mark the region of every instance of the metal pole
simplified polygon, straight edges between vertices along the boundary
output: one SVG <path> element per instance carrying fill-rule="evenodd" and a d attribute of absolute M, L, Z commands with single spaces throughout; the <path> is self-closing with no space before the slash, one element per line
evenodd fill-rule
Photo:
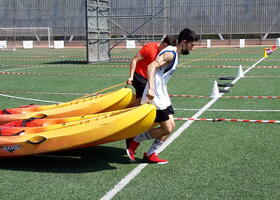
<path fill-rule="evenodd" d="M 96 19 L 97 35 L 97 39 L 98 37 L 97 44 L 97 53 L 98 59 L 100 62 L 100 42 L 99 38 L 100 40 L 100 36 L 99 21 L 99 10 L 98 10 L 100 5 L 100 1 L 98 0 L 97 1 L 97 6 L 96 15 Z"/>
<path fill-rule="evenodd" d="M 50 39 L 50 28 L 48 26 L 48 47 L 51 48 Z"/>
<path fill-rule="evenodd" d="M 89 63 L 89 49 L 88 45 L 89 47 L 88 36 L 88 0 L 85 0 L 85 17 L 86 33 L 86 51 L 87 63 Z"/>
<path fill-rule="evenodd" d="M 165 10 L 163 12 L 163 17 L 164 15 L 163 22 L 163 35 L 167 35 L 167 11 L 166 7 L 167 9 L 167 4 L 166 0 L 163 0 L 163 8 L 165 8 Z"/>
<path fill-rule="evenodd" d="M 154 0 L 151 0 L 151 4 L 152 4 L 151 8 L 152 14 L 152 41 L 154 41 Z"/>
<path fill-rule="evenodd" d="M 64 41 L 66 41 L 66 35 L 67 37 L 66 30 L 66 16 L 64 16 Z M 65 0 L 64 5 L 64 11 L 66 11 L 67 13 L 66 8 L 67 0 Z"/>

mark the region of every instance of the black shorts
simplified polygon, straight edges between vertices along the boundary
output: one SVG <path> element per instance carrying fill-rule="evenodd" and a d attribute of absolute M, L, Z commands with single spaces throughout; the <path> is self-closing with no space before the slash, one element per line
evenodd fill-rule
<path fill-rule="evenodd" d="M 136 98 L 141 98 L 143 94 L 145 87 L 147 83 L 147 79 L 145 78 L 141 75 L 135 72 L 134 75 L 133 79 L 132 84 L 136 91 Z"/>
<path fill-rule="evenodd" d="M 169 120 L 169 115 L 173 114 L 172 115 L 175 113 L 173 108 L 171 104 L 170 106 L 163 110 L 156 110 L 156 115 L 155 122 L 159 122 L 157 123 Z"/>

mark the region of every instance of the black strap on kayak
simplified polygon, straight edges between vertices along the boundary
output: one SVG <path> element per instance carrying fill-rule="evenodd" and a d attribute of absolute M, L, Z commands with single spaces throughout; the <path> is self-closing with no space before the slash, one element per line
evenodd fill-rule
<path fill-rule="evenodd" d="M 16 108 L 27 108 L 35 104 L 29 104 L 27 105 L 23 105 Z"/>
<path fill-rule="evenodd" d="M 3 109 L 2 112 L 2 114 L 14 114 L 8 111 L 6 110 L 8 109 Z M 26 108 L 32 105 L 33 105 L 35 104 L 30 104 L 28 105 L 27 105 L 20 107 L 17 108 Z"/>
<path fill-rule="evenodd" d="M 27 123 L 32 121 L 36 119 L 42 119 L 47 117 L 47 115 L 45 115 L 41 117 L 32 117 L 28 119 L 24 119 L 22 122 L 21 126 L 23 127 L 27 127 L 26 126 Z"/>
<path fill-rule="evenodd" d="M 23 131 L 25 130 L 20 131 L 10 135 L 3 135 L 2 131 L 6 130 L 4 129 L 0 129 L 0 136 L 17 136 L 25 132 Z"/>
<path fill-rule="evenodd" d="M 13 114 L 11 113 L 5 109 L 3 109 L 2 112 L 2 114 Z"/>

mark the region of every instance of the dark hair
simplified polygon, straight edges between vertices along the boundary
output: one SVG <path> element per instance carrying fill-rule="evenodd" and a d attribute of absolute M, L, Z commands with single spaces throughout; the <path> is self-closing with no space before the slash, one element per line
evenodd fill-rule
<path fill-rule="evenodd" d="M 177 40 L 172 36 L 167 36 L 163 39 L 162 43 L 166 43 L 167 45 L 176 46 L 177 44 Z"/>
<path fill-rule="evenodd" d="M 179 33 L 178 42 L 179 43 L 183 41 L 184 40 L 188 41 L 189 42 L 198 41 L 198 37 L 196 33 L 193 31 L 187 28 L 184 29 Z"/>

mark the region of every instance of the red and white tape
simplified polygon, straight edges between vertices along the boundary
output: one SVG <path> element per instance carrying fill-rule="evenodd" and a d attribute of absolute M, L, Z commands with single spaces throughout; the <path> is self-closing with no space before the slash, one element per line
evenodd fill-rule
<path fill-rule="evenodd" d="M 36 55 L 26 56 L 26 55 L 24 56 L 18 55 L 15 57 L 20 58 L 83 58 L 86 56 L 72 55 Z M 6 55 L 2 55 L 4 56 L 0 56 L 0 58 L 13 58 L 16 56 Z"/>
<path fill-rule="evenodd" d="M 60 60 L 58 59 L 54 59 L 50 58 L 48 59 L 0 59 L 0 61 L 47 61 Z"/>
<path fill-rule="evenodd" d="M 186 121 L 190 120 L 197 121 L 207 121 L 218 122 L 222 121 L 237 122 L 242 122 L 259 123 L 275 123 L 279 124 L 280 122 L 279 120 L 257 120 L 241 119 L 233 119 L 219 118 L 215 119 L 203 118 L 174 118 L 174 120 L 181 121 Z"/>
<path fill-rule="evenodd" d="M 23 73 L 7 72 L 0 72 L 0 74 L 5 75 L 42 75 L 59 76 L 128 76 L 125 74 L 70 74 L 54 73 Z"/>
<path fill-rule="evenodd" d="M 280 96 L 223 96 L 220 98 L 236 98 L 251 99 L 279 99 L 280 97 Z M 169 96 L 174 97 L 183 97 L 198 98 L 209 98 L 209 96 L 205 96 L 193 95 L 176 95 L 172 94 Z"/>
<path fill-rule="evenodd" d="M 254 68 L 280 68 L 280 66 L 257 66 Z"/>
<path fill-rule="evenodd" d="M 239 68 L 239 66 L 184 66 L 178 65 L 178 67 L 189 68 Z"/>
<path fill-rule="evenodd" d="M 18 92 L 4 91 L 0 91 L 0 93 L 7 94 L 44 94 L 65 95 L 85 95 L 88 93 L 68 93 L 50 92 Z M 247 98 L 268 99 L 280 99 L 280 96 L 266 96 L 260 97 L 262 96 L 223 96 L 220 98 Z M 199 98 L 209 98 L 209 96 L 205 96 L 191 95 L 169 95 L 172 97 L 182 97 Z"/>
<path fill-rule="evenodd" d="M 181 59 L 181 61 L 258 61 L 258 59 Z"/>
<path fill-rule="evenodd" d="M 178 65 L 178 67 L 189 68 L 239 68 L 239 66 L 221 66 L 223 65 L 219 66 L 186 66 Z M 256 68 L 280 68 L 280 66 L 255 66 L 257 67 L 253 67 Z M 250 66 L 242 66 L 242 68 L 247 68 Z"/>
<path fill-rule="evenodd" d="M 77 68 L 92 67 L 128 67 L 128 65 L 4 65 L 0 67 L 59 67 L 57 68 L 66 67 L 73 67 Z"/>
<path fill-rule="evenodd" d="M 41 67 L 127 67 L 130 65 L 124 64 L 122 65 L 2 65 L 2 67 L 32 67 L 32 66 L 36 67 L 40 66 Z M 239 68 L 239 66 L 186 66 L 178 65 L 178 67 L 187 68 Z M 280 66 L 257 66 L 254 68 L 280 68 Z M 248 68 L 250 66 L 241 66 L 244 68 Z"/>
<path fill-rule="evenodd" d="M 280 96 L 224 96 L 221 98 L 237 98 L 252 99 L 279 99 L 280 97 Z"/>
<path fill-rule="evenodd" d="M 34 51 L 33 50 L 32 55 L 80 55 L 84 53 L 85 53 L 85 51 L 73 52 L 42 52 Z M 18 55 L 14 55 L 16 56 L 12 56 L 14 57 L 18 57 Z M 18 52 L 21 53 L 23 52 Z M 5 57 L 7 56 L 2 56 Z M 4 51 L 3 53 L 5 53 Z"/>
<path fill-rule="evenodd" d="M 280 61 L 280 59 L 267 59 L 269 60 L 265 60 L 268 61 Z"/>

